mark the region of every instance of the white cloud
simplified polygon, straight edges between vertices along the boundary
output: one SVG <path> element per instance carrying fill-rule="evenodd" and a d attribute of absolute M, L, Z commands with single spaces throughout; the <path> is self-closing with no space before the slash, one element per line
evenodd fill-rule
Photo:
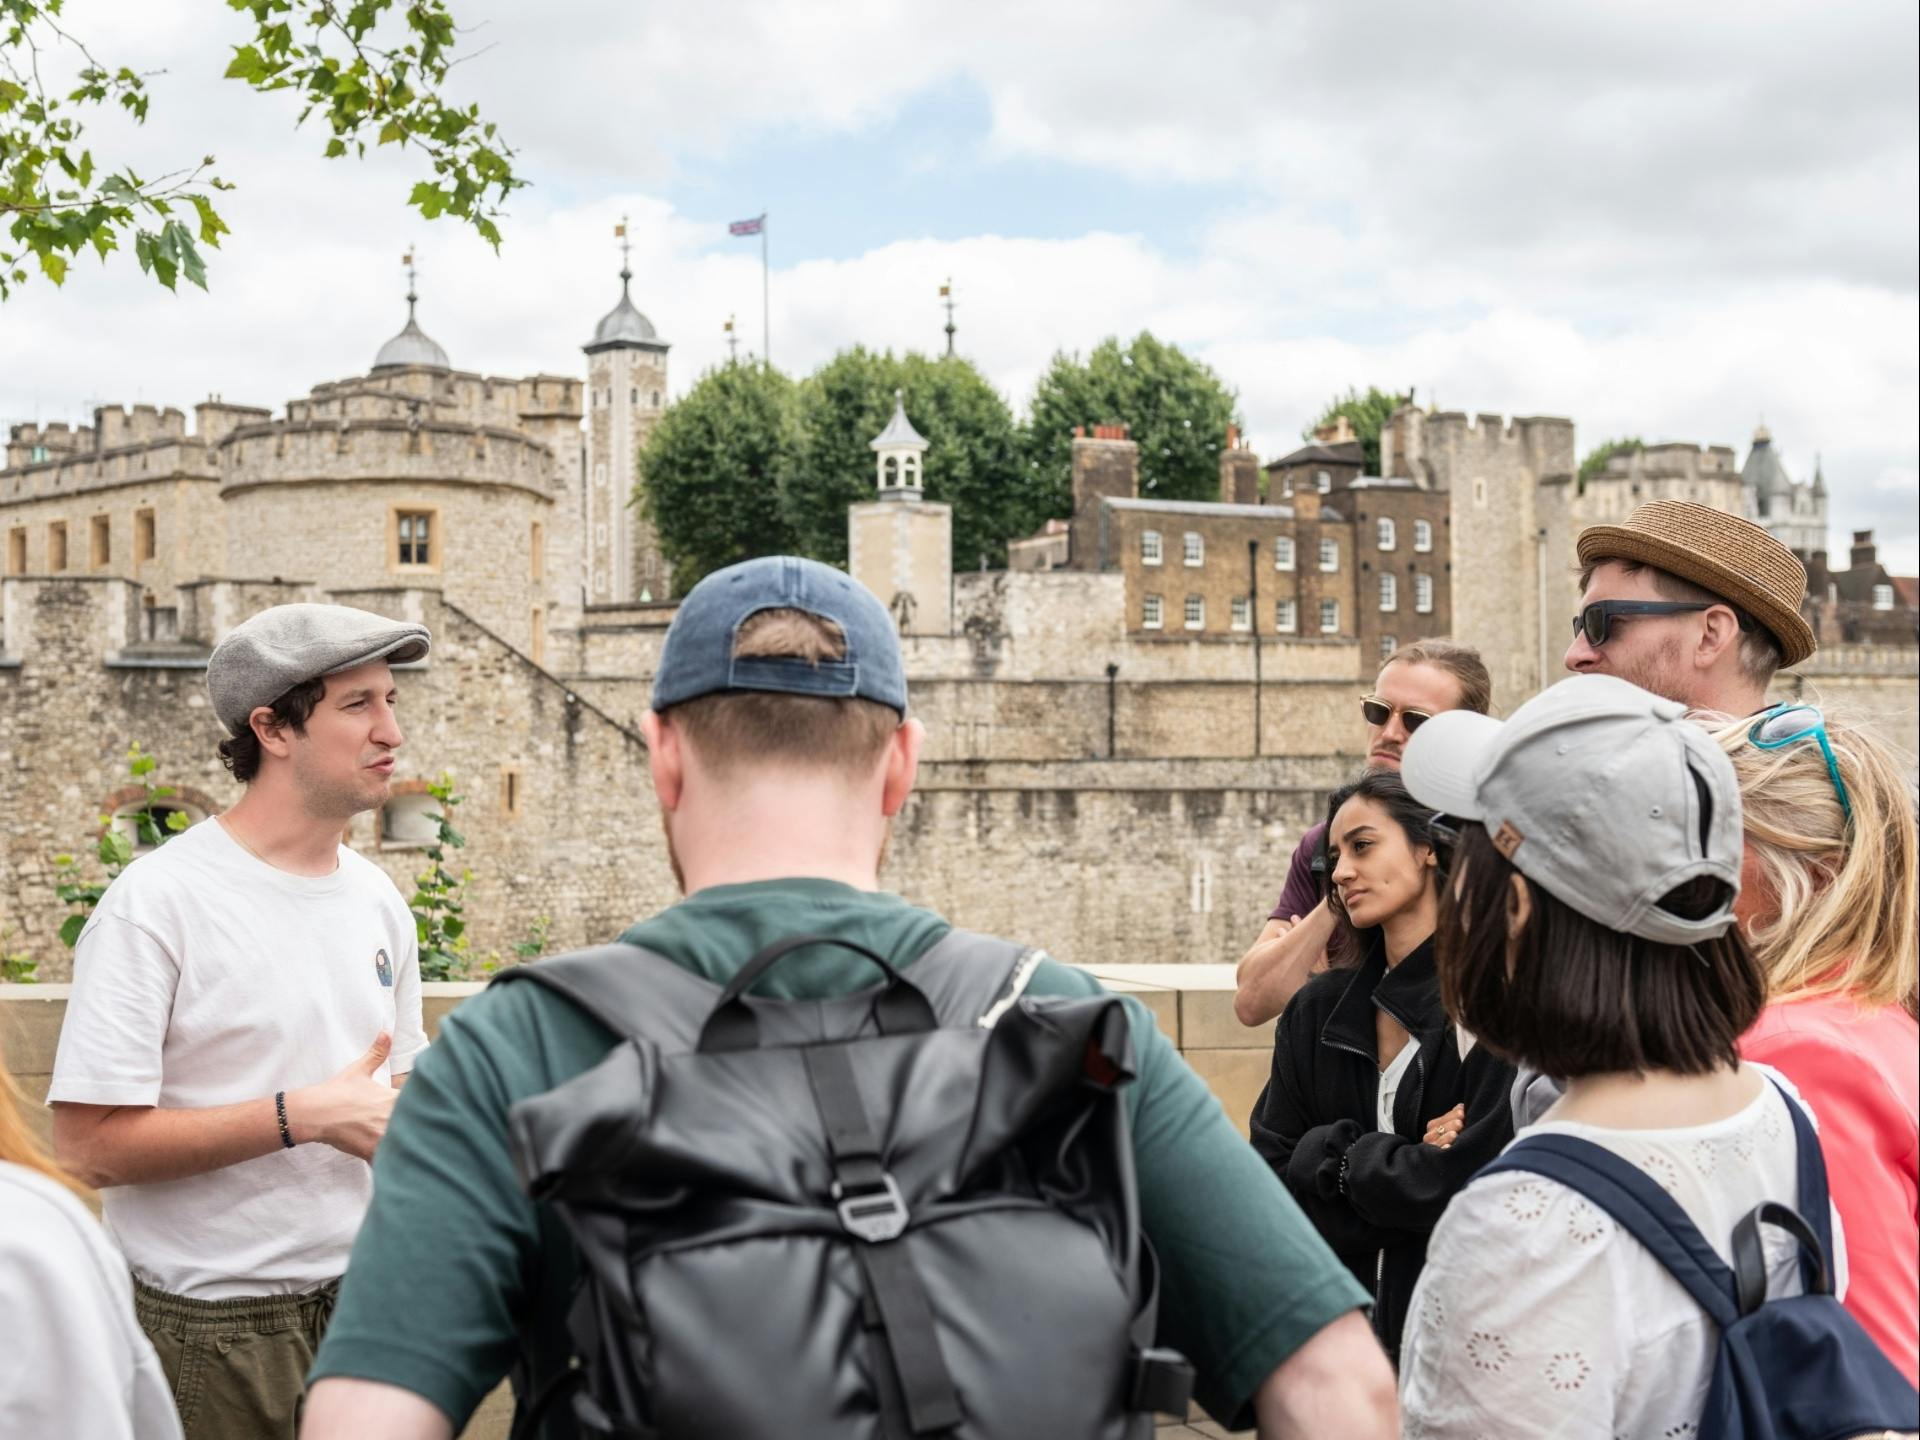
<path fill-rule="evenodd" d="M 728 213 L 688 214 L 661 198 L 673 180 L 773 133 L 830 136 L 882 127 L 911 99 L 959 84 L 986 97 L 989 156 L 1079 163 L 1113 176 L 1212 180 L 1236 187 L 1236 203 L 1192 218 L 1190 250 L 1127 234 L 1022 235 L 1043 217 L 991 216 L 963 240 L 918 240 L 916 218 L 875 209 L 863 254 L 779 266 L 772 298 L 775 357 L 801 371 L 848 344 L 934 349 L 940 321 L 928 277 L 957 277 L 962 347 L 1018 402 L 1052 355 L 1146 327 L 1193 350 L 1239 388 L 1257 447 L 1283 451 L 1325 397 L 1350 384 L 1412 385 L 1460 409 L 1573 415 L 1584 445 L 1618 433 L 1741 445 L 1763 416 L 1797 476 L 1821 453 L 1839 527 L 1873 525 L 1886 554 L 1915 569 L 1920 373 L 1913 7 L 1872 3 L 1803 7 L 1481 5 L 1470 13 L 1427 5 L 980 4 L 939 14 L 896 0 L 825 7 L 757 0 L 638 7 L 613 0 L 456 0 L 484 53 L 456 73 L 461 90 L 501 122 L 538 187 L 516 197 L 500 257 L 451 224 L 423 225 L 403 205 L 416 165 L 388 150 L 360 164 L 319 161 L 317 135 L 291 133 L 293 106 L 217 79 L 244 20 L 177 0 L 89 0 L 66 18 L 113 58 L 156 67 L 154 123 L 126 141 L 149 170 L 213 148 L 239 188 L 223 205 L 236 233 L 214 259 L 214 295 L 165 296 L 128 265 L 78 265 L 64 292 L 36 283 L 0 310 L 0 418 L 75 417 L 91 400 L 192 402 L 209 392 L 276 405 L 316 382 L 360 371 L 403 317 L 398 255 L 421 242 L 423 324 L 462 366 L 500 373 L 582 370 L 578 346 L 617 295 L 610 225 L 631 214 L 636 298 L 672 343 L 676 391 L 725 354 L 720 324 L 732 312 L 753 349 L 760 334 L 758 250 L 721 236 Z"/>

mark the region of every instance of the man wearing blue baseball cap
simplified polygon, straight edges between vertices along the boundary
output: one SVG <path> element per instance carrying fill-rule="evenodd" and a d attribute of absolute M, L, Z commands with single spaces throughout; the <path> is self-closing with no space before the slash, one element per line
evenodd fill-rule
<path fill-rule="evenodd" d="M 955 932 L 946 920 L 878 888 L 888 829 L 910 798 L 924 732 L 911 714 L 895 626 L 879 600 L 843 573 L 808 560 L 770 556 L 710 574 L 683 601 L 664 645 L 644 730 L 673 869 L 686 897 L 621 937 L 716 986 L 735 979 L 750 958 L 788 937 L 807 936 L 860 946 L 907 976 Z M 541 983 L 498 984 L 451 1015 L 402 1098 L 377 1161 L 375 1204 L 357 1242 L 338 1310 L 315 1367 L 303 1437 L 450 1437 L 512 1366 L 535 1392 L 579 1365 L 578 1248 L 549 1205 L 529 1198 L 514 1163 L 508 1111 L 603 1065 L 620 1037 Z M 1395 1434 L 1393 1379 L 1359 1309 L 1365 1298 L 1141 1006 L 1125 1000 L 1134 1077 L 1126 1095 L 1141 1222 L 1161 1261 L 1158 1344 L 1182 1351 L 1198 1370 L 1197 1395 L 1221 1420 L 1275 1436 Z M 874 986 L 869 961 L 812 943 L 753 986 L 756 997 L 827 1002 Z M 1035 951 L 1026 951 L 1002 1000 L 967 1023 L 990 1028 L 1016 996 L 1097 997 L 1097 983 Z M 587 1429 L 593 1406 L 557 1404 L 527 1430 L 549 1437 L 643 1433 L 635 1428 Z M 853 1393 L 835 1435 L 892 1434 Z M 807 1335 L 794 1334 L 794 1365 L 806 1363 Z M 986 1436 L 965 1423 L 940 1435 Z M 837 1297 L 822 1293 L 813 1301 L 825 1315 Z M 713 1433 L 665 1426 L 645 1434 Z M 772 1380 L 740 1373 L 742 1388 Z"/>

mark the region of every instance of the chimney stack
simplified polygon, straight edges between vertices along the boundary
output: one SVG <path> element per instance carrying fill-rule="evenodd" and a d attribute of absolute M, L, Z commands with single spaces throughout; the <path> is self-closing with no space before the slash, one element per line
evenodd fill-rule
<path fill-rule="evenodd" d="M 1138 497 L 1138 445 L 1129 438 L 1125 424 L 1095 424 L 1090 436 L 1076 426 L 1070 449 L 1073 511 L 1070 524 L 1069 565 L 1077 569 L 1095 569 L 1103 567 L 1104 557 L 1099 556 L 1100 500 Z"/>
<path fill-rule="evenodd" d="M 1260 504 L 1259 487 L 1260 473 L 1257 458 L 1250 448 L 1242 446 L 1236 426 L 1228 425 L 1225 444 L 1220 457 L 1220 499 L 1222 503 L 1256 505 Z"/>

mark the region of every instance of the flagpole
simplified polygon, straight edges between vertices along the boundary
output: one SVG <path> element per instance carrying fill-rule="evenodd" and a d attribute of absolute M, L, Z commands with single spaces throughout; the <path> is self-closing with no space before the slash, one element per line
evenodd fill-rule
<path fill-rule="evenodd" d="M 763 370 L 770 370 L 771 363 L 770 350 L 770 297 L 768 247 L 768 212 L 763 212 L 760 225 L 763 254 Z"/>

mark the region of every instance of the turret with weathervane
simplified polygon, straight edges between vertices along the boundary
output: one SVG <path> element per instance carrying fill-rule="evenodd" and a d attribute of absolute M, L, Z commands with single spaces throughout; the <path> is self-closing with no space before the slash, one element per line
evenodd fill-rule
<path fill-rule="evenodd" d="M 870 443 L 876 462 L 877 499 L 849 507 L 849 572 L 887 605 L 896 618 L 903 636 L 950 634 L 952 622 L 952 514 L 950 506 L 925 499 L 924 456 L 931 443 L 914 428 L 905 411 L 903 392 L 895 391 L 895 409 L 887 426 Z"/>

